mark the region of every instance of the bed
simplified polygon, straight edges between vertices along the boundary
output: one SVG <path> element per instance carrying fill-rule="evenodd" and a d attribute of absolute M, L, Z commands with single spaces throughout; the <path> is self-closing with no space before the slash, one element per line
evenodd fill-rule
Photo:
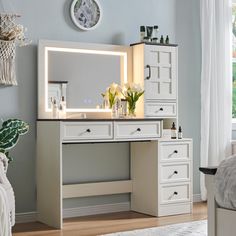
<path fill-rule="evenodd" d="M 224 195 L 224 190 L 218 189 L 218 179 L 219 175 L 220 167 L 216 168 L 217 167 L 210 167 L 206 168 L 199 168 L 201 172 L 203 172 L 206 176 L 205 180 L 206 184 L 208 200 L 207 199 L 208 215 L 208 236 L 236 236 L 236 209 L 230 209 L 235 203 L 230 200 L 227 202 L 220 204 L 223 200 L 218 200 L 220 191 Z M 236 191 L 235 187 L 232 191 Z M 233 186 L 227 186 L 232 187 Z"/>

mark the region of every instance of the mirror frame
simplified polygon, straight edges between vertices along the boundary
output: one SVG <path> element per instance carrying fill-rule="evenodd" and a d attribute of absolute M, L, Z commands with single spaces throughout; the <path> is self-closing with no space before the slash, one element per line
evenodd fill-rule
<path fill-rule="evenodd" d="M 48 52 L 52 51 L 90 54 L 109 55 L 120 56 L 121 60 L 121 77 L 120 84 L 122 85 L 128 82 L 132 81 L 132 51 L 131 47 L 127 46 L 100 44 L 83 43 L 73 42 L 56 41 L 48 40 L 40 40 L 38 47 L 38 119 L 51 119 L 51 109 L 48 108 Z M 72 108 L 66 109 L 68 116 L 68 118 L 72 117 L 76 117 L 76 113 L 77 114 L 85 113 L 87 118 L 95 117 L 99 117 L 103 118 L 106 117 L 110 117 L 111 113 L 111 109 L 107 109 L 87 108 L 88 109 L 80 108 Z"/>

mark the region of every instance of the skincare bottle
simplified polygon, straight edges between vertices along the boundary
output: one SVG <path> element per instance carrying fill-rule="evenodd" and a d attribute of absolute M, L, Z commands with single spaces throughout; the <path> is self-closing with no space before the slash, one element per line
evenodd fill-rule
<path fill-rule="evenodd" d="M 151 40 L 153 31 L 153 27 L 151 26 L 146 26 L 147 36 L 151 42 Z"/>
<path fill-rule="evenodd" d="M 140 41 L 143 42 L 144 41 L 145 33 L 145 26 L 140 26 Z"/>
<path fill-rule="evenodd" d="M 180 125 L 178 131 L 178 139 L 182 139 L 183 137 L 182 129 Z"/>
<path fill-rule="evenodd" d="M 167 35 L 165 40 L 165 44 L 169 44 L 169 36 Z"/>
<path fill-rule="evenodd" d="M 58 117 L 58 107 L 56 99 L 54 97 L 52 107 L 52 117 L 53 119 L 57 119 Z"/>
<path fill-rule="evenodd" d="M 65 98 L 66 97 L 62 96 L 60 102 L 59 108 L 60 118 L 66 118 L 66 103 Z"/>
<path fill-rule="evenodd" d="M 164 39 L 163 35 L 161 35 L 160 42 L 162 44 L 164 44 Z"/>
<path fill-rule="evenodd" d="M 171 134 L 171 139 L 176 139 L 177 137 L 177 132 L 176 127 L 174 122 L 172 123 Z"/>
<path fill-rule="evenodd" d="M 152 41 L 157 41 L 158 39 L 158 35 L 159 29 L 157 25 L 154 25 L 153 30 L 152 37 Z"/>

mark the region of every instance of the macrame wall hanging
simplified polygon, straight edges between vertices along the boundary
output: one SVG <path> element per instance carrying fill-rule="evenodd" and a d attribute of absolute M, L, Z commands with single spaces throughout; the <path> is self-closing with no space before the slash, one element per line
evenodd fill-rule
<path fill-rule="evenodd" d="M 3 0 L 0 0 L 0 86 L 8 86 L 17 85 L 15 67 L 16 45 L 23 46 L 30 42 L 25 38 L 25 33 L 26 29 L 21 25 L 16 23 L 16 19 L 20 16 L 18 14 L 12 13 L 11 9 L 6 10 L 6 3 L 4 4 Z M 9 6 L 9 0 L 7 0 L 8 4 Z"/>

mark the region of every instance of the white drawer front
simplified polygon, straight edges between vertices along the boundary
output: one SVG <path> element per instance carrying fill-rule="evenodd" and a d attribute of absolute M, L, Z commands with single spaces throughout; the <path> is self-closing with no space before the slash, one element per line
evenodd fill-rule
<path fill-rule="evenodd" d="M 190 201 L 190 186 L 187 182 L 186 184 L 176 185 L 161 185 L 160 190 L 160 195 L 161 199 L 160 200 L 160 204 L 172 203 L 177 202 L 183 202 Z"/>
<path fill-rule="evenodd" d="M 161 121 L 155 121 L 141 122 L 137 122 L 133 121 L 135 122 L 116 122 L 115 125 L 115 138 L 118 139 L 143 139 L 156 138 L 161 137 Z"/>
<path fill-rule="evenodd" d="M 181 164 L 162 164 L 160 167 L 160 181 L 163 182 L 183 181 L 189 181 L 190 179 L 190 163 L 183 163 Z"/>
<path fill-rule="evenodd" d="M 145 107 L 146 112 L 146 116 L 155 117 L 175 117 L 176 115 L 176 103 L 147 103 Z"/>
<path fill-rule="evenodd" d="M 95 140 L 100 139 L 104 140 L 113 138 L 113 135 L 112 122 L 67 122 L 69 123 L 65 123 L 62 125 L 63 129 L 63 140 Z"/>
<path fill-rule="evenodd" d="M 190 152 L 190 143 L 186 142 L 164 142 L 166 143 L 161 143 L 160 150 L 161 161 L 175 161 L 181 160 L 179 161 L 185 160 L 189 160 L 190 158 L 191 153 Z"/>

